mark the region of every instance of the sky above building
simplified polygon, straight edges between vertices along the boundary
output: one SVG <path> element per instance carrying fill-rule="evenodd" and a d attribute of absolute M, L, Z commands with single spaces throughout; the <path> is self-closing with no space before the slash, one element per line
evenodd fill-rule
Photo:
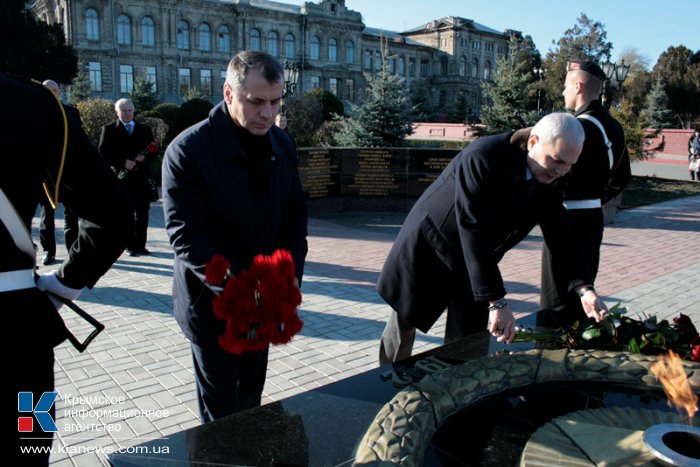
<path fill-rule="evenodd" d="M 607 38 L 613 45 L 612 60 L 616 62 L 626 49 L 633 48 L 648 59 L 650 68 L 655 64 L 660 54 L 672 46 L 683 45 L 694 52 L 700 50 L 700 0 L 588 0 L 581 2 L 557 0 L 346 0 L 346 7 L 361 13 L 366 26 L 395 31 L 407 30 L 445 16 L 457 16 L 469 19 L 498 30 L 515 29 L 533 37 L 536 46 L 543 56 L 566 31 L 576 25 L 578 17 L 584 12 L 590 19 L 603 23 L 607 32 Z M 283 3 L 301 5 L 305 0 L 277 0 Z"/>

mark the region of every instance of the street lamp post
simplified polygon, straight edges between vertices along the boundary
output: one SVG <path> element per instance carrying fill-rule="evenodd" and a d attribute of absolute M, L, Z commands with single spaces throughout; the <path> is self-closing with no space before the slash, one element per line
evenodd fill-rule
<path fill-rule="evenodd" d="M 542 68 L 536 67 L 533 68 L 533 73 L 539 77 L 537 96 L 537 113 L 539 116 L 540 112 L 540 101 L 542 86 L 542 79 L 545 72 L 546 71 Z"/>
<path fill-rule="evenodd" d="M 605 105 L 609 88 L 619 90 L 622 94 L 622 86 L 627 77 L 630 66 L 625 64 L 623 59 L 619 65 L 608 60 L 600 65 L 607 79 L 604 84 L 603 89 L 602 103 Z"/>
<path fill-rule="evenodd" d="M 296 90 L 296 86 L 299 78 L 299 66 L 295 63 L 291 63 L 285 60 L 283 65 L 284 77 L 284 82 L 283 99 L 294 94 Z"/>

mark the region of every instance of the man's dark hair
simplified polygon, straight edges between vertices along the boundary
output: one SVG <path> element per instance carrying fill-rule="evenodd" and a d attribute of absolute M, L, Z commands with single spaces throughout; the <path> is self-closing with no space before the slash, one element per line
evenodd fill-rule
<path fill-rule="evenodd" d="M 284 79 L 284 72 L 282 66 L 275 58 L 268 54 L 260 51 L 246 50 L 235 55 L 229 63 L 227 69 L 226 81 L 237 93 L 244 87 L 247 74 L 250 69 L 256 69 L 266 81 L 271 84 L 282 82 Z"/>

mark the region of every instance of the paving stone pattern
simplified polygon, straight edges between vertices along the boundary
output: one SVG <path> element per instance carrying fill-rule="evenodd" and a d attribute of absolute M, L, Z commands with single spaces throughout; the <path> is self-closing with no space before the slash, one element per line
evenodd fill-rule
<path fill-rule="evenodd" d="M 152 203 L 148 245 L 153 254 L 144 258 L 123 255 L 91 291 L 84 291 L 78 303 L 107 327 L 82 355 L 65 343 L 56 348 L 57 424 L 60 430 L 53 444 L 65 449 L 52 455 L 52 466 L 107 466 L 104 455 L 93 451 L 131 446 L 199 424 L 189 346 L 172 316 L 172 253 L 165 234 L 160 203 Z M 263 403 L 277 400 L 366 371 L 377 365 L 378 341 L 390 309 L 375 292 L 374 284 L 400 223 L 401 214 L 386 214 L 388 230 L 357 221 L 367 213 L 342 215 L 342 221 L 313 218 L 310 223 L 309 252 L 302 289 L 304 297 L 300 312 L 305 326 L 292 343 L 271 349 Z M 684 312 L 700 323 L 700 196 L 619 213 L 614 224 L 606 228 L 598 286 L 610 306 L 621 300 L 635 315 L 653 314 L 666 319 Z M 537 230 L 504 258 L 501 268 L 515 313 L 526 324 L 538 307 L 541 237 Z M 417 353 L 441 344 L 445 321 L 444 315 L 428 334 L 418 333 L 415 349 Z M 89 330 L 78 319 L 63 311 L 69 328 L 78 333 Z M 62 215 L 56 215 L 59 262 L 67 256 L 61 238 Z M 32 232 L 38 240 L 38 217 Z"/>

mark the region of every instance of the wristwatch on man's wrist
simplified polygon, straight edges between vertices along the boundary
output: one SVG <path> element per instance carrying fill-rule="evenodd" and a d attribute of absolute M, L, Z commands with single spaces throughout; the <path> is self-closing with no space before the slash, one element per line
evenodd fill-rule
<path fill-rule="evenodd" d="M 586 292 L 591 291 L 595 292 L 594 286 L 590 285 L 584 285 L 580 287 L 576 290 L 576 291 L 580 298 L 584 296 Z"/>

